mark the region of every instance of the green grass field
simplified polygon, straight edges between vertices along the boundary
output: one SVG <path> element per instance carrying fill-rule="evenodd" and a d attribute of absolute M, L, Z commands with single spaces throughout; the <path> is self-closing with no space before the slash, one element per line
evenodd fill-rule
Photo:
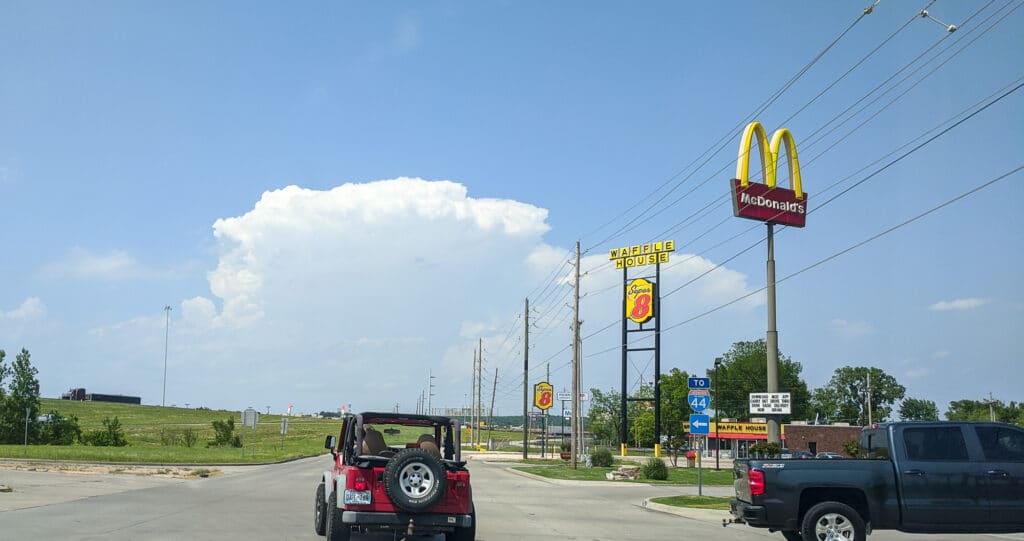
<path fill-rule="evenodd" d="M 287 437 L 280 434 L 281 415 L 261 415 L 256 430 L 241 426 L 239 412 L 109 403 L 41 399 L 43 413 L 55 410 L 64 416 L 77 416 L 83 432 L 102 429 L 102 419 L 117 417 L 129 443 L 127 447 L 94 447 L 77 444 L 69 446 L 17 445 L 0 445 L 0 457 L 19 458 L 141 463 L 193 464 L 255 463 L 276 461 L 322 454 L 324 436 L 340 432 L 341 420 L 294 417 L 289 417 Z M 208 448 L 206 443 L 214 438 L 211 421 L 234 419 L 236 427 L 235 431 L 243 440 L 243 448 Z M 192 447 L 186 447 L 182 441 L 186 431 L 192 431 L 197 440 Z"/>
<path fill-rule="evenodd" d="M 552 479 L 592 481 L 607 481 L 605 474 L 617 468 L 613 467 L 597 467 L 587 468 L 580 464 L 577 469 L 573 470 L 571 465 L 554 463 L 550 465 L 527 466 L 513 468 L 521 471 Z M 667 480 L 661 481 L 642 479 L 635 481 L 626 480 L 617 482 L 656 484 L 697 485 L 698 471 L 694 468 L 668 468 L 669 476 Z M 706 469 L 701 473 L 703 485 L 728 486 L 733 485 L 733 474 L 731 470 L 716 471 Z"/>

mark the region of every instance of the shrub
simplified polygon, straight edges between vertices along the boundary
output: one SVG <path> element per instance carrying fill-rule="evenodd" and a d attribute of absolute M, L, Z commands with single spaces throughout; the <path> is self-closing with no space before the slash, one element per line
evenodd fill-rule
<path fill-rule="evenodd" d="M 181 445 L 189 448 L 193 447 L 199 438 L 198 432 L 192 428 L 187 428 L 183 429 L 161 429 L 160 434 L 160 441 L 163 446 L 176 446 Z"/>
<path fill-rule="evenodd" d="M 643 478 L 654 480 L 667 480 L 668 476 L 668 470 L 663 460 L 659 458 L 651 458 L 641 467 L 641 474 Z"/>
<path fill-rule="evenodd" d="M 781 448 L 779 444 L 772 442 L 761 442 L 749 446 L 749 455 L 761 458 L 777 458 L 781 456 Z"/>
<path fill-rule="evenodd" d="M 843 444 L 843 448 L 847 456 L 854 457 L 860 457 L 864 456 L 864 453 L 861 453 L 861 449 L 857 440 L 850 440 Z"/>
<path fill-rule="evenodd" d="M 611 467 L 613 464 L 613 456 L 610 450 L 603 448 L 599 448 L 592 451 L 591 455 L 591 462 L 594 467 Z"/>
<path fill-rule="evenodd" d="M 215 432 L 215 436 L 213 441 L 208 442 L 207 447 L 224 446 L 229 446 L 237 448 L 243 447 L 240 436 L 233 434 L 234 428 L 234 419 L 229 417 L 226 421 L 212 421 L 212 425 Z"/>
<path fill-rule="evenodd" d="M 127 446 L 128 442 L 124 436 L 121 426 L 116 415 L 113 419 L 107 418 L 103 418 L 102 423 L 104 428 L 101 430 L 91 431 L 84 434 L 81 439 L 83 443 L 95 446 L 111 446 L 118 447 Z"/>
<path fill-rule="evenodd" d="M 40 444 L 59 445 L 71 445 L 82 438 L 82 433 L 76 416 L 72 415 L 65 417 L 61 416 L 57 411 L 52 411 L 46 415 L 47 421 L 40 425 L 38 440 Z"/>

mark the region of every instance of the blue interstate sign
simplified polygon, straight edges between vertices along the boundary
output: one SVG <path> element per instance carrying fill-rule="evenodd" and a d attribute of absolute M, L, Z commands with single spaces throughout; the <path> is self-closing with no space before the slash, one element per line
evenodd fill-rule
<path fill-rule="evenodd" d="M 698 413 L 703 411 L 710 406 L 711 398 L 707 391 L 691 391 L 688 396 L 688 402 L 691 408 Z"/>
<path fill-rule="evenodd" d="M 690 414 L 690 433 L 693 435 L 708 435 L 710 430 L 710 419 L 709 415 L 703 414 Z"/>
<path fill-rule="evenodd" d="M 688 387 L 691 389 L 710 389 L 710 378 L 690 377 L 688 379 Z"/>

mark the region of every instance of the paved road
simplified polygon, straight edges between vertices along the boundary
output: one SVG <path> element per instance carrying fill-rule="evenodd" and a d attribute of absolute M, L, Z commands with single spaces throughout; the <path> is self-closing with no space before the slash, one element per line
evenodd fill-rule
<path fill-rule="evenodd" d="M 91 477 L 33 472 L 0 472 L 0 483 L 10 485 L 16 492 L 0 494 L 0 510 L 16 508 L 7 498 L 32 498 L 32 506 L 0 512 L 0 539 L 121 540 L 318 540 L 311 528 L 313 487 L 329 459 L 319 458 L 278 465 L 232 470 L 225 476 L 199 480 L 184 480 L 98 476 Z M 782 540 L 781 536 L 743 526 L 723 528 L 714 516 L 686 517 L 646 510 L 642 503 L 646 497 L 675 494 L 696 489 L 625 484 L 549 482 L 513 473 L 504 465 L 475 460 L 470 462 L 479 521 L 478 536 L 479 541 L 541 540 L 650 541 L 689 539 L 753 541 Z M 874 541 L 1024 541 L 1024 536 L 916 536 L 882 531 L 870 537 Z M 382 540 L 388 537 L 363 537 L 359 541 Z"/>

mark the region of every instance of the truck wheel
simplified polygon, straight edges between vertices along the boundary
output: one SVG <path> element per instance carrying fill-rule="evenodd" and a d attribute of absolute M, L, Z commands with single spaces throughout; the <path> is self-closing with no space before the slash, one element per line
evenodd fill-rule
<path fill-rule="evenodd" d="M 385 491 L 395 506 L 405 511 L 416 512 L 426 511 L 438 503 L 443 496 L 446 488 L 447 478 L 444 468 L 439 459 L 424 449 L 410 448 L 401 451 L 388 462 L 383 475 Z"/>
<path fill-rule="evenodd" d="M 810 508 L 803 519 L 801 531 L 804 541 L 866 541 L 866 529 L 862 517 L 852 508 L 845 504 L 837 502 L 822 502 Z"/>
<path fill-rule="evenodd" d="M 344 524 L 342 519 L 343 511 L 337 507 L 336 501 L 337 495 L 337 490 L 332 492 L 327 504 L 326 515 L 326 536 L 329 541 L 348 541 L 351 536 L 351 531 L 349 527 Z"/>
<path fill-rule="evenodd" d="M 315 491 L 314 514 L 314 530 L 317 535 L 325 535 L 326 519 L 325 513 L 326 509 L 325 494 L 325 486 L 323 482 L 319 482 Z"/>
<path fill-rule="evenodd" d="M 476 519 L 475 506 L 471 503 L 470 514 L 472 523 L 470 527 L 464 528 L 457 528 L 452 532 L 446 533 L 445 541 L 475 541 Z"/>

